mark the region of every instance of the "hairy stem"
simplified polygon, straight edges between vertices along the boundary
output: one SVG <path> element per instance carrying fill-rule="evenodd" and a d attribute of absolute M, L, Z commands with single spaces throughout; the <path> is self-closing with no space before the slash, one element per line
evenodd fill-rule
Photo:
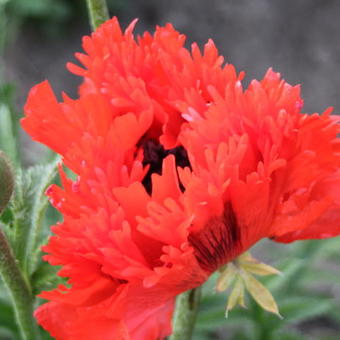
<path fill-rule="evenodd" d="M 26 340 L 38 340 L 39 336 L 36 324 L 33 317 L 33 304 L 34 300 L 29 286 L 18 266 L 6 237 L 2 230 L 0 228 L 0 274 L 8 289 L 12 298 L 17 322 L 23 339 Z"/>
<path fill-rule="evenodd" d="M 201 293 L 201 289 L 199 286 L 198 288 L 185 292 L 178 296 L 176 301 L 176 305 L 173 322 L 173 334 L 171 335 L 169 340 L 191 340 L 196 319 Z"/>
<path fill-rule="evenodd" d="M 101 24 L 109 19 L 109 14 L 106 2 L 106 0 L 87 0 L 87 4 L 90 21 L 92 29 L 93 30 L 95 30 Z"/>

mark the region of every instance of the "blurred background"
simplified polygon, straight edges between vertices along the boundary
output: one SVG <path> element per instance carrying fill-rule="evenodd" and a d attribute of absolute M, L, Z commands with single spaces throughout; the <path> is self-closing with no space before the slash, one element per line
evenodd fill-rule
<path fill-rule="evenodd" d="M 209 38 L 213 39 L 226 62 L 234 64 L 238 71 L 246 70 L 246 84 L 253 78 L 262 78 L 269 66 L 279 72 L 290 84 L 302 84 L 302 95 L 305 101 L 304 112 L 321 112 L 329 106 L 333 106 L 336 113 L 340 112 L 340 2 L 335 0 L 197 0 L 193 1 L 185 0 L 108 0 L 111 15 L 117 15 L 124 28 L 135 18 L 140 18 L 135 32 L 153 31 L 155 25 L 163 25 L 168 22 L 174 23 L 175 28 L 187 36 L 187 46 L 196 41 L 202 46 Z M 236 308 L 226 321 L 224 315 L 226 297 L 213 292 L 213 280 L 205 287 L 203 301 L 194 340 L 230 339 L 283 340 L 306 339 L 331 340 L 340 339 L 340 238 L 331 240 L 303 242 L 284 246 L 265 241 L 256 246 L 253 253 L 260 259 L 282 270 L 284 275 L 263 280 L 276 298 L 283 316 L 283 320 L 264 312 L 249 298 L 247 310 Z M 20 159 L 25 166 L 45 161 L 51 156 L 44 148 L 32 142 L 19 131 L 18 121 L 29 89 L 38 82 L 48 78 L 57 94 L 63 91 L 75 98 L 80 79 L 68 72 L 65 67 L 66 61 L 74 61 L 73 53 L 81 50 L 81 37 L 90 33 L 85 0 L 0 0 L 0 144 L 11 157 L 14 163 Z M 17 330 L 6 294 L 0 291 L 0 339 L 17 340 Z M 6 141 L 13 136 L 16 141 L 20 138 L 18 151 L 11 150 Z"/>

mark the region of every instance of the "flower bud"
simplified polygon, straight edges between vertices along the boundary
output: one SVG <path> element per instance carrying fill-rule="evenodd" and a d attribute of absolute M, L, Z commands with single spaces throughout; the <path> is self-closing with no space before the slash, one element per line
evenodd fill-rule
<path fill-rule="evenodd" d="M 14 182 L 12 170 L 8 159 L 6 155 L 1 151 L 0 152 L 0 215 L 6 207 L 11 197 L 13 190 L 14 186 Z"/>

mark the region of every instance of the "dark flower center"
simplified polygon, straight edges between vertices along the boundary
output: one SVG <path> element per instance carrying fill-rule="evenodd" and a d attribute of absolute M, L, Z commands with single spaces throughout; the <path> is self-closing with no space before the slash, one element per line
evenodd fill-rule
<path fill-rule="evenodd" d="M 242 248 L 240 242 L 240 231 L 237 219 L 231 203 L 227 202 L 224 207 L 224 211 L 222 216 L 211 218 L 201 230 L 197 231 L 191 231 L 188 237 L 188 241 L 194 249 L 194 254 L 201 268 L 207 272 L 211 273 L 237 256 Z M 176 166 L 183 167 L 191 167 L 186 150 L 181 146 L 170 149 L 165 149 L 160 143 L 152 139 L 140 143 L 144 153 L 143 166 L 149 165 L 149 169 L 142 182 L 147 192 L 151 195 L 152 191 L 152 184 L 151 177 L 153 173 L 161 174 L 162 170 L 162 163 L 164 158 L 171 154 L 175 156 Z M 184 192 L 185 188 L 180 182 L 180 189 Z"/>
<path fill-rule="evenodd" d="M 144 153 L 143 165 L 145 166 L 149 165 L 149 169 L 142 182 L 143 185 L 148 193 L 151 194 L 152 192 L 152 186 L 151 175 L 154 173 L 161 174 L 162 170 L 162 163 L 164 158 L 171 154 L 175 156 L 176 166 L 183 167 L 191 167 L 186 150 L 182 146 L 178 146 L 174 148 L 170 149 L 165 149 L 161 144 L 154 140 L 145 140 L 142 145 Z M 184 186 L 180 183 L 180 189 L 184 192 Z"/>

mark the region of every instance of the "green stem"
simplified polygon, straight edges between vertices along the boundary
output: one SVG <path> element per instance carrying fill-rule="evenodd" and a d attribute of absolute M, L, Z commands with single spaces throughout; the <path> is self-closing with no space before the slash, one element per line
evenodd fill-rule
<path fill-rule="evenodd" d="M 196 319 L 201 293 L 201 289 L 199 286 L 198 288 L 185 292 L 178 296 L 176 301 L 176 305 L 173 322 L 173 333 L 168 340 L 191 340 Z"/>
<path fill-rule="evenodd" d="M 33 304 L 34 300 L 29 286 L 18 266 L 6 237 L 0 228 L 0 274 L 9 290 L 12 298 L 17 322 L 19 326 L 22 337 L 25 340 L 39 340 L 39 335 L 33 316 Z"/>
<path fill-rule="evenodd" d="M 92 30 L 94 30 L 101 24 L 109 19 L 109 14 L 106 2 L 106 0 L 87 0 L 87 4 Z"/>

